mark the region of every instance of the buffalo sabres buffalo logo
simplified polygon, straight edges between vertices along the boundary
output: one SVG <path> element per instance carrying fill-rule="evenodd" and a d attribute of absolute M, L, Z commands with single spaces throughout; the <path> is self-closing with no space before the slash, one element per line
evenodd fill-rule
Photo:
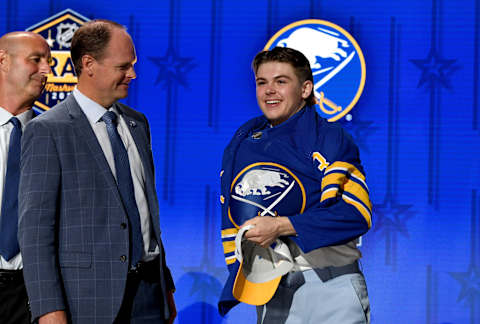
<path fill-rule="evenodd" d="M 48 77 L 45 89 L 42 95 L 35 103 L 33 108 L 38 112 L 42 112 L 49 109 L 67 97 L 75 87 L 77 80 L 70 54 L 70 48 L 73 35 L 78 28 L 89 20 L 71 9 L 67 9 L 33 26 L 27 28 L 27 30 L 42 35 L 46 40 L 51 50 L 52 58 L 51 66 L 52 72 Z"/>
<path fill-rule="evenodd" d="M 261 162 L 252 164 L 243 169 L 234 179 L 232 183 L 230 195 L 229 216 L 234 224 L 240 225 L 247 220 L 256 216 L 288 216 L 303 213 L 306 201 L 306 197 L 304 188 L 298 177 L 293 174 L 290 170 L 283 166 L 275 163 L 265 162 Z"/>
<path fill-rule="evenodd" d="M 357 102 L 364 88 L 366 73 L 365 62 L 362 51 L 353 37 L 342 28 L 328 21 L 311 19 L 299 21 L 286 26 L 274 35 L 265 46 L 265 51 L 277 46 L 293 48 L 303 53 L 309 61 L 314 77 L 314 93 L 317 100 L 317 112 L 330 121 L 338 120 L 347 114 Z"/>

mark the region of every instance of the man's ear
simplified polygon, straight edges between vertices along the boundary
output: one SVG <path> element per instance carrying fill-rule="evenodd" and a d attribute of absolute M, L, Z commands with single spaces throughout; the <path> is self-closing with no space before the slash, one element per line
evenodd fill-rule
<path fill-rule="evenodd" d="M 90 55 L 86 54 L 84 55 L 83 55 L 81 60 L 82 62 L 82 74 L 85 73 L 90 77 L 94 75 L 96 60 L 95 58 Z"/>
<path fill-rule="evenodd" d="M 9 57 L 6 51 L 4 50 L 0 50 L 0 70 L 3 71 L 7 71 L 8 69 L 9 61 Z"/>
<path fill-rule="evenodd" d="M 312 81 L 308 80 L 305 80 L 302 86 L 302 97 L 303 99 L 307 99 L 309 97 L 313 90 L 313 85 Z"/>

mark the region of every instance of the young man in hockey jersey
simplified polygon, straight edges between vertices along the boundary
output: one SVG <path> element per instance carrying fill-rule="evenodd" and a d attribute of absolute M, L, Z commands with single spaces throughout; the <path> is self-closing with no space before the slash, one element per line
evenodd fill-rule
<path fill-rule="evenodd" d="M 251 65 L 255 74 L 257 100 L 263 115 L 247 122 L 239 128 L 224 152 L 221 175 L 222 239 L 229 275 L 219 303 L 220 314 L 225 314 L 240 301 L 257 305 L 258 324 L 287 323 L 291 324 L 320 323 L 326 324 L 369 323 L 370 309 L 365 281 L 358 264 L 361 254 L 356 245 L 357 239 L 371 227 L 371 205 L 358 150 L 352 139 L 340 126 L 328 122 L 316 112 L 313 91 L 313 78 L 309 63 L 303 54 L 293 49 L 277 47 L 269 51 L 259 52 Z M 243 237 L 267 249 L 278 237 L 287 243 L 293 259 L 293 268 L 276 283 L 257 284 L 246 279 L 240 284 L 238 277 L 242 277 L 242 268 L 234 253 L 235 247 L 234 239 L 239 230 L 248 225 L 254 225 Z"/>

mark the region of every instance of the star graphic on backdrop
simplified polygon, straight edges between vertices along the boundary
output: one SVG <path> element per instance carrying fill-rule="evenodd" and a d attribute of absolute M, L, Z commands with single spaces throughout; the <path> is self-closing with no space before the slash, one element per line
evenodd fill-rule
<path fill-rule="evenodd" d="M 54 48 L 53 47 L 55 40 L 51 38 L 50 32 L 47 39 L 45 39 L 45 40 L 50 48 Z"/>
<path fill-rule="evenodd" d="M 457 69 L 454 65 L 456 59 L 445 59 L 441 58 L 439 54 L 432 48 L 429 53 L 425 59 L 411 59 L 410 61 L 418 67 L 422 72 L 421 77 L 417 86 L 420 87 L 426 84 L 427 87 L 430 88 L 437 84 L 439 84 L 446 88 L 451 88 L 450 82 L 448 78 L 453 71 Z"/>
<path fill-rule="evenodd" d="M 413 205 L 398 204 L 390 200 L 386 200 L 383 204 L 374 204 L 373 209 L 373 213 L 377 218 L 375 222 L 374 232 L 380 232 L 382 237 L 391 232 L 399 233 L 405 237 L 409 236 L 406 222 L 415 215 L 410 209 Z"/>
<path fill-rule="evenodd" d="M 195 67 L 195 64 L 192 62 L 194 58 L 183 58 L 179 56 L 173 48 L 174 47 L 169 47 L 164 57 L 149 57 L 148 59 L 155 65 L 159 68 L 159 72 L 155 81 L 155 85 L 163 81 L 165 87 L 172 83 L 176 83 L 185 87 L 188 87 L 186 77 L 189 71 Z"/>
<path fill-rule="evenodd" d="M 205 297 L 216 292 L 211 289 L 216 281 L 218 277 L 225 275 L 226 271 L 225 267 L 219 267 L 214 265 L 213 260 L 209 259 L 204 253 L 201 264 L 198 266 L 183 267 L 185 272 L 189 272 L 191 276 L 193 276 L 194 281 L 191 287 L 190 291 L 190 295 L 194 295 L 195 293 L 200 292 L 204 298 Z M 211 276 L 205 277 L 206 272 Z"/>
<path fill-rule="evenodd" d="M 218 280 L 214 277 L 201 272 L 189 272 L 188 275 L 192 277 L 193 281 L 189 292 L 189 296 L 193 296 L 198 293 L 202 300 L 205 301 L 209 299 L 209 297 L 213 297 L 217 296 L 219 292 L 211 288 L 218 286 Z"/>
<path fill-rule="evenodd" d="M 351 134 L 360 150 L 367 152 L 369 152 L 367 143 L 368 137 L 376 131 L 379 128 L 372 125 L 375 123 L 372 121 L 361 121 L 363 120 L 348 121 L 342 118 L 341 122 L 342 126 Z"/>
<path fill-rule="evenodd" d="M 203 298 L 204 298 L 214 293 L 212 290 L 213 282 L 226 273 L 225 267 L 215 265 L 215 260 L 216 234 L 213 229 L 215 228 L 215 211 L 212 216 L 207 211 L 206 219 L 204 226 L 204 231 L 205 235 L 203 244 L 202 257 L 199 266 L 189 266 L 183 267 L 185 272 L 191 273 L 189 274 L 193 276 L 193 283 L 190 290 L 190 295 L 200 292 Z M 211 210 L 209 207 L 212 200 L 209 200 L 206 206 L 206 210 Z M 216 201 L 213 205 L 216 206 Z M 209 188 L 207 185 L 207 191 Z M 201 247 L 199 243 L 199 248 Z"/>
<path fill-rule="evenodd" d="M 450 272 L 449 274 L 456 280 L 461 284 L 461 290 L 459 295 L 456 301 L 461 301 L 465 299 L 470 302 L 475 302 L 476 298 L 480 297 L 480 270 L 478 267 L 471 265 L 467 272 Z"/>

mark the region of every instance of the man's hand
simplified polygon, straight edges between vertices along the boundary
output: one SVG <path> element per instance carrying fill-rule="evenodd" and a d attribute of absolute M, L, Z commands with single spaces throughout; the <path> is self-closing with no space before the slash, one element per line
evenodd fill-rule
<path fill-rule="evenodd" d="M 63 311 L 56 311 L 48 313 L 40 317 L 38 323 L 41 324 L 67 324 L 67 317 L 65 311 L 61 310 Z"/>
<path fill-rule="evenodd" d="M 241 227 L 249 225 L 255 225 L 255 227 L 247 231 L 244 236 L 245 238 L 266 248 L 270 246 L 279 236 L 290 235 L 295 235 L 296 232 L 292 225 L 290 221 L 287 217 L 278 217 L 262 216 L 258 216 L 245 222 Z"/>
<path fill-rule="evenodd" d="M 176 307 L 173 294 L 174 292 L 175 291 L 171 290 L 167 292 L 167 302 L 169 309 L 170 313 L 170 317 L 168 320 L 168 324 L 173 324 L 174 321 L 177 315 Z"/>

